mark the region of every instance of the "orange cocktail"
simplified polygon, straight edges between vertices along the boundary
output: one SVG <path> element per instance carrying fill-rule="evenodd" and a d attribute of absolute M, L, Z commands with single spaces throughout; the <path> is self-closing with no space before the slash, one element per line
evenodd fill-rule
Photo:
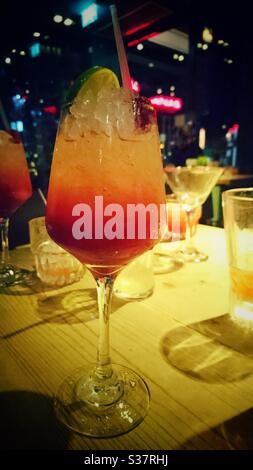
<path fill-rule="evenodd" d="M 234 293 L 237 298 L 238 303 L 243 302 L 247 302 L 253 304 L 253 272 L 240 269 L 234 267 L 230 267 L 231 285 L 232 292 Z"/>
<path fill-rule="evenodd" d="M 65 249 L 72 253 L 82 262 L 93 267 L 98 273 L 109 274 L 116 271 L 135 257 L 153 247 L 158 240 L 151 239 L 149 231 L 149 217 L 147 217 L 147 237 L 143 239 L 128 239 L 126 231 L 128 222 L 127 217 L 127 204 L 155 204 L 160 212 L 160 204 L 164 204 L 164 188 L 159 143 L 159 138 L 156 125 L 153 121 L 153 109 L 146 103 L 140 104 L 140 112 L 146 113 L 144 122 L 135 122 L 132 112 L 132 103 L 130 95 L 121 89 L 114 91 L 114 99 L 119 101 L 115 105 L 117 113 L 112 106 L 111 110 L 114 114 L 109 118 L 113 120 L 108 130 L 104 126 L 103 115 L 99 116 L 100 109 L 93 111 L 102 120 L 96 119 L 91 115 L 88 122 L 84 122 L 77 105 L 71 107 L 72 112 L 64 117 L 58 133 L 55 146 L 48 198 L 47 225 L 51 237 Z M 105 224 L 109 216 L 101 218 L 101 214 L 95 214 L 95 196 L 103 196 L 103 207 L 112 203 L 121 205 L 124 213 L 124 239 L 115 238 L 111 240 L 105 237 L 97 239 L 94 232 L 95 223 Z M 84 202 L 92 209 L 92 222 L 93 230 L 92 239 L 83 238 L 77 241 L 73 236 L 72 229 L 75 218 L 72 214 L 74 205 Z M 102 104 L 109 108 L 111 101 Z M 110 98 L 106 95 L 105 100 Z"/>
<path fill-rule="evenodd" d="M 57 243 L 87 265 L 96 282 L 98 297 L 99 325 L 99 338 L 96 364 L 78 370 L 65 379 L 58 389 L 55 402 L 56 412 L 60 420 L 73 430 L 89 436 L 102 437 L 114 436 L 127 432 L 139 424 L 146 415 L 149 404 L 149 392 L 145 381 L 134 371 L 124 366 L 111 363 L 109 348 L 109 313 L 114 281 L 121 268 L 134 258 L 152 248 L 160 240 L 160 227 L 165 206 L 164 180 L 155 112 L 147 99 L 135 95 L 127 88 L 120 88 L 118 80 L 113 71 L 100 67 L 95 67 L 83 74 L 74 85 L 73 93 L 69 90 L 72 100 L 64 108 L 56 140 L 50 179 L 46 217 L 48 233 Z"/>
<path fill-rule="evenodd" d="M 2 130 L 0 132 L 0 218 L 5 218 L 9 217 L 31 196 L 32 190 L 31 183 L 28 171 L 26 159 L 22 143 L 21 143 L 16 135 Z"/>
<path fill-rule="evenodd" d="M 9 264 L 9 252 L 8 235 L 9 217 L 32 195 L 32 188 L 27 164 L 23 146 L 17 133 L 12 131 L 6 131 L 0 130 L 0 231 L 2 246 L 2 252 L 0 264 L 0 286 L 3 287 L 21 283 L 27 278 L 26 273 Z"/>

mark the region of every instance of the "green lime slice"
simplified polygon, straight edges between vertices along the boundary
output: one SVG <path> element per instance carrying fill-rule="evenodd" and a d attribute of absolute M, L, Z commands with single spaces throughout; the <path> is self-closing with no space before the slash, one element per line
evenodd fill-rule
<path fill-rule="evenodd" d="M 64 103 L 67 104 L 72 103 L 74 99 L 82 101 L 85 97 L 88 91 L 92 91 L 93 95 L 96 97 L 101 88 L 106 87 L 115 88 L 119 88 L 120 86 L 118 79 L 114 72 L 107 68 L 98 66 L 94 66 L 83 73 L 77 78 L 73 84 L 66 93 L 64 97 Z"/>

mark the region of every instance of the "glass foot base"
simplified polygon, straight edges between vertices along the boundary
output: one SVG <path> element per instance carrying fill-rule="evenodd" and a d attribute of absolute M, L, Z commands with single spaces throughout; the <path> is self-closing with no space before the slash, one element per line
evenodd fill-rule
<path fill-rule="evenodd" d="M 194 250 L 179 250 L 171 253 L 171 255 L 173 259 L 183 263 L 197 263 L 205 261 L 208 259 L 208 255 L 204 253 L 200 252 L 196 249 L 192 249 Z"/>
<path fill-rule="evenodd" d="M 8 287 L 21 284 L 30 282 L 31 276 L 32 278 L 32 273 L 29 271 L 23 270 L 13 266 L 9 264 L 2 264 L 1 262 L 0 267 L 0 287 Z"/>
<path fill-rule="evenodd" d="M 183 262 L 174 258 L 171 254 L 163 255 L 164 254 L 155 253 L 154 256 L 153 268 L 155 274 L 162 274 L 171 273 L 181 268 L 183 264 Z"/>
<path fill-rule="evenodd" d="M 115 295 L 119 298 L 126 301 L 130 301 L 143 300 L 149 297 L 153 294 L 154 289 L 153 287 L 143 292 L 124 292 L 120 290 L 116 289 L 114 289 L 114 295 Z"/>
<path fill-rule="evenodd" d="M 133 371 L 125 367 L 118 365 L 113 365 L 114 374 L 117 374 L 117 381 L 123 391 L 117 402 L 103 407 L 96 402 L 92 405 L 85 400 L 82 393 L 85 388 L 89 388 L 88 378 L 93 368 L 75 370 L 72 375 L 66 378 L 60 386 L 56 394 L 54 404 L 57 418 L 69 428 L 76 432 L 90 437 L 105 438 L 117 436 L 129 432 L 142 422 L 146 415 L 149 407 L 150 395 L 148 387 L 144 380 Z"/>

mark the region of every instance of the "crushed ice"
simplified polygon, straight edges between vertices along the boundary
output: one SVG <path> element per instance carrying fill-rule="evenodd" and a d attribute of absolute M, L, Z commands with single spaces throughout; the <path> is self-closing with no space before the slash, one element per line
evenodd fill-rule
<path fill-rule="evenodd" d="M 133 140 L 141 138 L 142 132 L 136 126 L 136 121 L 133 106 L 133 100 L 134 96 L 130 90 L 110 88 L 106 87 L 101 89 L 95 97 L 90 89 L 82 100 L 75 99 L 63 121 L 62 128 L 67 140 L 75 140 L 80 136 L 84 136 L 88 132 L 103 133 L 110 137 L 117 129 L 118 136 L 123 140 Z"/>

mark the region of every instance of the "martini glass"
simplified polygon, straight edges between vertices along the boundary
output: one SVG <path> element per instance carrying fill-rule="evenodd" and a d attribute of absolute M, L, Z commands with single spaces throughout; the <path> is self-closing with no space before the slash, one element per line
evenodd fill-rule
<path fill-rule="evenodd" d="M 186 215 L 186 224 L 185 241 L 184 246 L 179 249 L 174 255 L 179 260 L 186 262 L 201 262 L 208 259 L 208 255 L 199 251 L 194 245 L 192 239 L 194 232 L 194 213 L 197 207 L 201 206 L 206 200 L 224 170 L 224 168 L 204 166 L 192 166 L 187 167 L 172 167 L 167 173 L 167 181 L 177 200 L 185 211 Z"/>
<path fill-rule="evenodd" d="M 9 262 L 9 250 L 8 235 L 9 219 L 13 214 L 32 194 L 32 188 L 23 146 L 17 133 L 0 130 L 0 227 L 2 247 L 2 256 L 0 264 L 0 287 L 5 287 L 22 283 L 30 274 L 13 266 Z"/>
<path fill-rule="evenodd" d="M 122 434 L 134 428 L 145 418 L 149 405 L 149 391 L 145 381 L 135 372 L 126 366 L 111 364 L 109 348 L 109 314 L 114 282 L 119 271 L 136 257 L 152 248 L 159 240 L 160 225 L 156 227 L 157 235 L 154 239 L 147 219 L 136 224 L 136 213 L 132 218 L 128 212 L 129 206 L 152 207 L 160 212 L 160 205 L 165 203 L 164 180 L 159 145 L 159 138 L 155 112 L 147 99 L 133 95 L 129 89 L 119 87 L 117 77 L 108 69 L 96 67 L 87 72 L 81 81 L 83 85 L 74 99 L 64 107 L 55 144 L 49 187 L 46 218 L 47 228 L 51 238 L 87 266 L 94 278 L 97 287 L 99 318 L 99 337 L 96 363 L 79 369 L 64 380 L 56 393 L 55 406 L 57 416 L 69 428 L 84 435 L 96 437 L 108 437 Z M 139 230 L 144 231 L 146 236 L 139 236 Z M 128 230 L 134 228 L 130 237 Z"/>

